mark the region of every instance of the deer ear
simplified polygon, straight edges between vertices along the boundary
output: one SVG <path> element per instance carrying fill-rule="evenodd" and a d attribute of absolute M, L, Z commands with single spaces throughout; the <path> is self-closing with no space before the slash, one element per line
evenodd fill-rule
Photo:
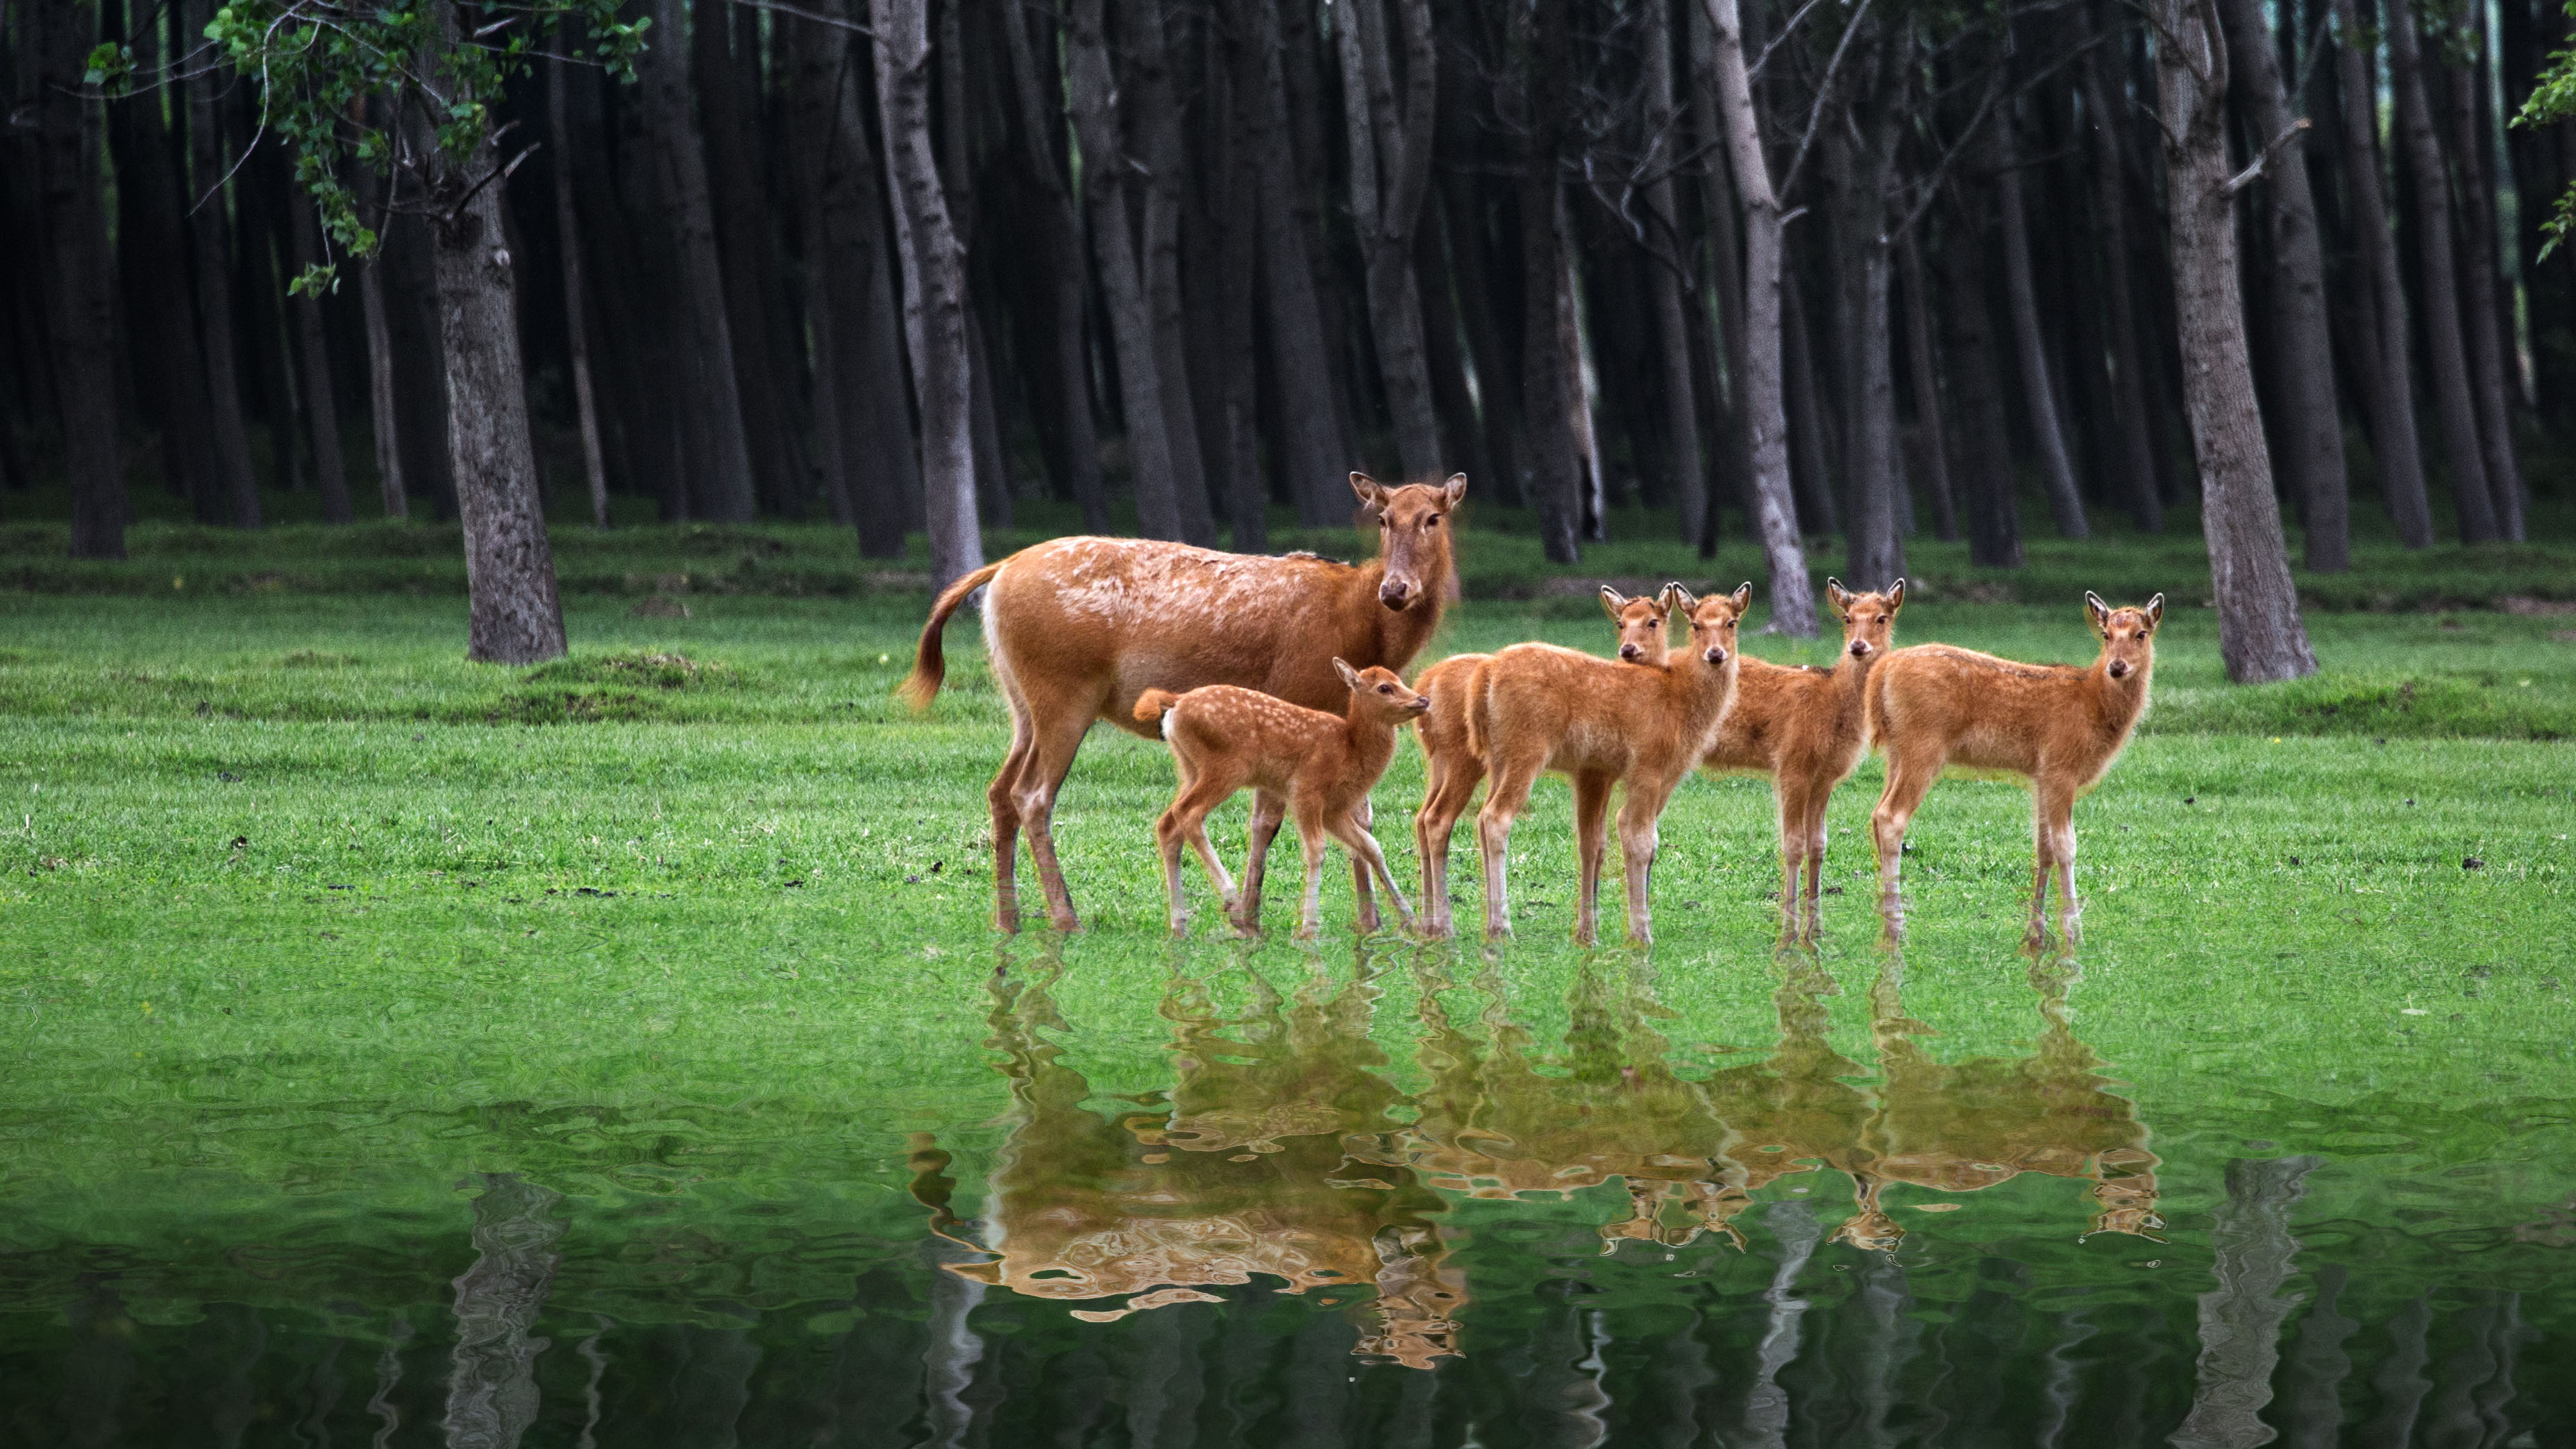
<path fill-rule="evenodd" d="M 1658 593 L 1656 601 L 1659 609 L 1668 616 L 1675 614 L 1687 615 L 1696 608 L 1697 600 L 1688 589 L 1678 582 L 1670 582 Z"/>
<path fill-rule="evenodd" d="M 1347 687 L 1356 690 L 1364 688 L 1364 683 L 1358 671 L 1341 658 L 1335 657 L 1332 662 Z"/>
<path fill-rule="evenodd" d="M 1826 582 L 1826 593 L 1830 604 L 1837 615 L 1847 615 L 1851 596 L 1836 578 L 1829 576 Z"/>
<path fill-rule="evenodd" d="M 1350 476 L 1351 485 L 1360 502 L 1373 513 L 1380 512 L 1384 505 L 1386 489 L 1364 473 L 1354 471 Z"/>
<path fill-rule="evenodd" d="M 1891 614 L 1901 611 L 1906 591 L 1906 580 L 1902 577 L 1898 577 L 1887 591 Z"/>
<path fill-rule="evenodd" d="M 2096 593 L 2088 590 L 2085 596 L 2086 606 L 2090 623 L 2097 634 L 2107 634 L 2107 629 L 2110 609 Z"/>
<path fill-rule="evenodd" d="M 1599 591 L 1599 597 L 1606 615 L 1615 623 L 1619 622 L 1621 610 L 1629 600 L 1614 587 L 1604 584 Z"/>
<path fill-rule="evenodd" d="M 1467 487 L 1467 476 L 1462 472 L 1451 475 L 1446 481 L 1442 488 L 1445 504 L 1453 508 L 1461 502 Z"/>
<path fill-rule="evenodd" d="M 2146 607 L 2149 629 L 2150 633 L 2160 627 L 2164 609 L 2164 597 L 2160 591 L 2150 601 Z"/>
<path fill-rule="evenodd" d="M 1739 619 L 1748 611 L 1752 598 L 1752 587 L 1749 581 L 1740 584 L 1738 589 L 1732 595 L 1733 606 Z"/>

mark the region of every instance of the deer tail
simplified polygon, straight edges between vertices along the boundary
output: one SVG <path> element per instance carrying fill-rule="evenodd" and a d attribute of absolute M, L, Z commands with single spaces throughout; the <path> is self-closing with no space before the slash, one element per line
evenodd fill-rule
<path fill-rule="evenodd" d="M 896 690 L 916 714 L 927 710 L 941 688 L 945 673 L 943 630 L 947 620 L 975 590 L 986 586 L 1000 571 L 1004 563 L 994 563 L 958 579 L 937 598 L 917 646 L 914 668 Z"/>
<path fill-rule="evenodd" d="M 1148 688 L 1141 693 L 1133 711 L 1135 719 L 1141 723 L 1155 723 L 1179 702 L 1179 696 L 1169 691 L 1156 688 Z"/>

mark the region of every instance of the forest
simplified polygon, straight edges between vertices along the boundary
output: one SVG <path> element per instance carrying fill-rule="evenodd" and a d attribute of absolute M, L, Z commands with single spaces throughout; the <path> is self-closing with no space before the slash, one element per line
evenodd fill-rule
<path fill-rule="evenodd" d="M 2546 75 L 2571 26 L 2554 0 L 2384 6 L 2371 0 L 1978 0 L 1589 0 L 1585 3 L 1004 0 L 547 0 L 380 11 L 329 0 L 18 2 L 1 37 L 11 122 L 0 157 L 0 245 L 0 458 L 8 489 L 65 488 L 75 557 L 119 557 L 135 491 L 168 490 L 203 524 L 462 513 L 484 590 L 522 577 L 530 626 L 477 631 L 477 653 L 524 661 L 562 652 L 538 518 L 835 519 L 878 556 L 926 529 L 939 580 L 981 562 L 979 533 L 1048 498 L 1083 528 L 1266 550 L 1274 515 L 1314 527 L 1348 519 L 1347 472 L 1473 478 L 1479 499 L 1527 509 L 1550 560 L 1573 561 L 1623 504 L 1646 504 L 1701 547 L 1758 540 L 1783 629 L 1812 632 L 1811 562 L 1874 581 L 1904 573 L 1908 537 L 1965 538 L 1978 565 L 2016 566 L 2029 533 L 2083 539 L 2107 513 L 2150 533 L 2201 517 L 2237 678 L 2306 673 L 2280 515 L 2312 572 L 2348 568 L 2355 531 L 2415 547 L 2523 539 L 2534 471 L 2576 415 L 2576 250 L 2553 248 L 2544 220 L 2576 176 L 2576 99 Z M 479 281 L 441 260 L 489 228 Z"/>

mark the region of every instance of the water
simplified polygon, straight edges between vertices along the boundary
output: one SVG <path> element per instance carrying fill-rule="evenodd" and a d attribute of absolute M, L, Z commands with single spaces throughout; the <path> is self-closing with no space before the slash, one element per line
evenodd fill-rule
<path fill-rule="evenodd" d="M 1722 961 L 1619 953 L 1184 948 L 1146 959 L 1079 942 L 1070 957 L 1016 944 L 925 1017 L 910 1053 L 853 1044 L 826 1099 L 799 1072 L 708 1100 L 667 1062 L 602 1102 L 306 1101 L 262 1094 L 311 1064 L 239 1062 L 178 1110 L 147 1095 L 0 1118 L 13 1158 L 0 1226 L 0 1438 L 27 1445 L 1364 1445 L 2546 1445 L 2576 1442 L 2567 1266 L 2576 1250 L 2576 1125 L 2562 1059 L 2509 1033 L 2453 1041 L 2431 1071 L 2412 1032 L 2330 998 L 2298 1020 L 2192 1019 L 2188 1009 L 2087 1011 L 2123 963 L 2060 958 L 1935 961 L 1864 952 Z M 756 1079 L 759 1042 L 732 1046 Z"/>

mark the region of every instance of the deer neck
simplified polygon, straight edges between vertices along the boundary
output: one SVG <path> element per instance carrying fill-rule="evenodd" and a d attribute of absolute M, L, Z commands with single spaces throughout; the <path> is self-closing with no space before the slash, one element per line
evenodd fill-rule
<path fill-rule="evenodd" d="M 1866 657 L 1855 659 L 1849 655 L 1847 644 L 1846 652 L 1833 670 L 1831 683 L 1834 693 L 1837 718 L 1846 725 L 1857 719 L 1865 709 L 1868 677 L 1878 661 L 1888 651 L 1875 649 Z"/>
<path fill-rule="evenodd" d="M 2128 678 L 2112 679 L 2107 670 L 2107 654 L 2090 671 L 2089 680 L 2104 725 L 2115 733 L 2125 735 L 2141 715 L 2148 700 L 2153 661 L 2151 653 Z"/>
<path fill-rule="evenodd" d="M 1421 594 L 1402 611 L 1387 610 L 1377 597 L 1387 569 L 1383 557 L 1368 561 L 1354 577 L 1355 604 L 1371 617 L 1379 656 L 1375 663 L 1402 673 L 1436 631 L 1445 609 L 1450 571 L 1450 557 L 1445 534 L 1437 544 L 1428 547 L 1420 569 Z"/>
<path fill-rule="evenodd" d="M 1731 654 L 1725 665 L 1710 665 L 1695 646 L 1667 668 L 1667 688 L 1673 692 L 1686 715 L 1704 716 L 1712 721 L 1724 706 L 1738 655 Z"/>
<path fill-rule="evenodd" d="M 1355 694 L 1345 717 L 1345 733 L 1348 749 L 1363 778 L 1373 781 L 1382 773 L 1393 756 L 1397 723 L 1368 712 L 1362 700 Z"/>

